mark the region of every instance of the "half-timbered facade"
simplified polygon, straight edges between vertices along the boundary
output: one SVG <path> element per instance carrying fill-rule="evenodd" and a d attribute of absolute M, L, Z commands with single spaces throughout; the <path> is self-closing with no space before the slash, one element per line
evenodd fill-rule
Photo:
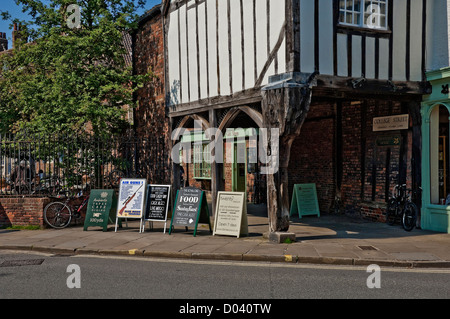
<path fill-rule="evenodd" d="M 265 177 L 268 211 L 272 231 L 286 231 L 289 226 L 289 209 L 292 186 L 297 183 L 313 183 L 317 185 L 321 209 L 327 211 L 342 203 L 341 208 L 362 211 L 374 217 L 385 205 L 391 187 L 398 182 L 408 182 L 411 187 L 420 185 L 420 97 L 429 90 L 425 75 L 432 23 L 436 0 L 171 0 L 165 0 L 163 6 L 165 35 L 166 85 L 166 100 L 172 131 L 182 127 L 192 127 L 195 120 L 205 129 L 218 127 L 224 133 L 228 127 L 280 128 L 279 170 Z M 227 164 L 212 163 L 206 179 L 214 201 L 215 194 L 228 186 Z M 386 130 L 374 125 L 378 118 L 408 115 L 409 125 Z M 180 167 L 174 164 L 174 183 L 179 181 Z M 236 185 L 240 175 L 239 168 L 230 178 Z M 247 162 L 242 174 L 247 175 L 252 171 Z M 180 136 L 174 136 L 174 144 Z M 233 148 L 232 143 L 224 148 Z"/>

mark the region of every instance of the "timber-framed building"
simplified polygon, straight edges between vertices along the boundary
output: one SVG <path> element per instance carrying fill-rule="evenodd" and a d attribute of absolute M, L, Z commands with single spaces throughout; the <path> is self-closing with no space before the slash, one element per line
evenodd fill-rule
<path fill-rule="evenodd" d="M 289 210 L 293 184 L 316 183 L 321 211 L 328 211 L 337 209 L 361 213 L 374 219 L 383 219 L 383 211 L 394 184 L 401 183 L 416 189 L 421 185 L 421 119 L 420 110 L 422 95 L 430 93 L 430 87 L 426 80 L 427 56 L 432 49 L 431 37 L 436 1 L 430 0 L 165 0 L 162 7 L 165 43 L 165 77 L 166 105 L 172 133 L 179 128 L 194 128 L 194 122 L 200 123 L 203 129 L 218 128 L 226 135 L 226 128 L 279 128 L 279 171 L 262 177 L 258 173 L 258 165 L 249 165 L 250 132 L 245 136 L 246 164 L 199 163 L 190 165 L 173 164 L 173 183 L 179 188 L 183 166 L 189 185 L 197 185 L 211 192 L 213 203 L 219 190 L 247 191 L 248 200 L 267 203 L 271 232 L 287 231 L 289 227 Z M 225 153 L 234 152 L 236 140 L 225 141 Z M 210 151 L 200 145 L 189 156 Z M 194 130 L 192 140 L 209 140 Z M 173 136 L 172 145 L 176 144 L 182 136 Z M 395 123 L 388 127 L 382 124 L 388 122 Z"/>

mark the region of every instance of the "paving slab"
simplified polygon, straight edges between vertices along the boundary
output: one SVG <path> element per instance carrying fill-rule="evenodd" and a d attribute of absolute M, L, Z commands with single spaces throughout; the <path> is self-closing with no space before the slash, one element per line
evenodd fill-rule
<path fill-rule="evenodd" d="M 0 249 L 45 251 L 53 253 L 136 255 L 153 257 L 246 261 L 337 264 L 346 265 L 367 265 L 375 263 L 385 266 L 404 267 L 419 267 L 450 268 L 450 235 L 416 229 L 409 233 L 404 231 L 400 226 L 390 226 L 363 220 L 359 218 L 324 214 L 320 218 L 312 217 L 293 219 L 289 231 L 296 234 L 296 242 L 288 244 L 279 244 L 271 243 L 262 235 L 269 230 L 267 214 L 261 206 L 249 208 L 248 218 L 249 236 L 240 238 L 225 236 L 212 236 L 207 225 L 200 225 L 195 238 L 191 229 L 186 232 L 184 228 L 176 228 L 169 236 L 168 231 L 164 234 L 163 224 L 154 224 L 153 228 L 146 227 L 143 233 L 139 233 L 139 221 L 131 221 L 114 233 L 114 225 L 110 225 L 107 232 L 103 232 L 101 228 L 84 231 L 81 226 L 58 230 L 53 229 L 13 231 L 9 230 L 0 230 Z"/>

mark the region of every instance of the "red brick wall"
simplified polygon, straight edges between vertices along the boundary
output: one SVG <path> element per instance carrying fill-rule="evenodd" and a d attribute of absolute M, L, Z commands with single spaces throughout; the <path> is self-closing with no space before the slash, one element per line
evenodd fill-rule
<path fill-rule="evenodd" d="M 383 221 L 386 202 L 394 185 L 400 182 L 406 182 L 411 188 L 412 138 L 412 131 L 373 132 L 373 118 L 409 113 L 401 102 L 376 100 L 352 101 L 343 101 L 339 103 L 313 100 L 308 117 L 302 128 L 301 135 L 293 142 L 289 167 L 289 188 L 291 197 L 294 184 L 307 183 L 316 183 L 320 208 L 322 212 L 332 212 L 334 208 L 334 201 L 337 190 L 337 177 L 341 175 L 341 189 L 342 208 L 348 212 L 358 213 L 373 220 Z M 398 137 L 404 142 L 399 145 L 379 145 L 379 139 Z M 341 136 L 337 136 L 337 110 L 339 106 L 342 115 L 341 124 Z M 339 143 L 341 163 L 337 162 L 337 143 Z"/>
<path fill-rule="evenodd" d="M 335 192 L 334 167 L 334 142 L 335 120 L 333 104 L 329 103 L 312 103 L 308 118 L 304 124 L 300 135 L 294 142 L 291 149 L 291 155 L 289 167 L 289 182 L 290 198 L 292 198 L 292 189 L 295 184 L 315 183 L 319 200 L 320 211 L 329 211 L 331 205 L 334 199 Z"/>
<path fill-rule="evenodd" d="M 44 208 L 51 200 L 48 198 L 0 198 L 0 227 L 15 225 L 22 226 L 26 226 L 30 225 L 44 227 L 43 212 Z"/>
<path fill-rule="evenodd" d="M 150 183 L 170 183 L 169 119 L 166 115 L 165 103 L 164 76 L 164 48 L 163 27 L 161 15 L 159 9 L 155 7 L 151 16 L 141 21 L 138 29 L 133 36 L 134 42 L 134 69 L 137 74 L 145 74 L 150 70 L 155 76 L 151 82 L 145 84 L 143 88 L 139 89 L 136 93 L 136 97 L 138 105 L 134 112 L 134 124 L 136 133 L 138 136 L 147 138 L 152 145 L 155 145 L 150 153 L 140 154 L 140 158 L 142 163 L 142 167 L 146 168 L 143 173 Z"/>

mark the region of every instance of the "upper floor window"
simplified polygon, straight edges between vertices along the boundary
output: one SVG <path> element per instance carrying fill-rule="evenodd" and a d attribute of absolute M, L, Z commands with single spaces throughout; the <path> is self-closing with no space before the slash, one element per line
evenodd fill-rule
<path fill-rule="evenodd" d="M 388 0 L 339 0 L 339 23 L 340 25 L 374 29 L 383 30 L 388 30 Z"/>

